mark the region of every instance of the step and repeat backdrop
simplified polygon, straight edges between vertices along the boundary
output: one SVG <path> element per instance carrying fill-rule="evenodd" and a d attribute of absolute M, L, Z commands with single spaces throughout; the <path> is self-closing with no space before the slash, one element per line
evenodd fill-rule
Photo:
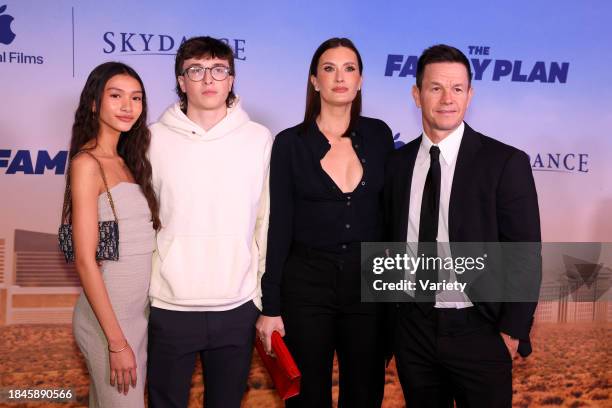
<path fill-rule="evenodd" d="M 175 102 L 173 68 L 175 51 L 186 37 L 208 35 L 225 40 L 234 51 L 236 60 L 236 90 L 250 116 L 276 133 L 299 122 L 303 116 L 308 66 L 315 48 L 329 37 L 342 36 L 352 38 L 364 60 L 363 114 L 385 120 L 392 129 L 398 147 L 421 134 L 420 114 L 409 92 L 414 83 L 417 58 L 426 47 L 443 42 L 461 49 L 472 62 L 475 93 L 465 121 L 481 132 L 522 149 L 530 156 L 539 196 L 544 242 L 612 242 L 612 83 L 610 79 L 612 26 L 608 23 L 612 10 L 610 2 L 520 1 L 503 4 L 485 1 L 435 3 L 396 1 L 199 1 L 136 1 L 0 0 L 0 328 L 7 331 L 55 324 L 68 333 L 72 307 L 80 290 L 74 267 L 66 265 L 58 251 L 56 233 L 60 220 L 69 137 L 78 97 L 89 72 L 100 63 L 113 60 L 129 64 L 142 76 L 149 99 L 149 123 L 155 122 L 166 107 Z M 612 308 L 589 286 L 578 300 L 543 303 L 538 312 L 538 323 L 602 323 L 609 341 Z M 599 280 L 610 280 L 610 255 L 601 251 L 590 262 L 601 265 Z M 22 343 L 14 338 L 13 351 Z M 28 380 L 27 374 L 12 381 Z M 580 397 L 570 396 L 562 404 Z"/>

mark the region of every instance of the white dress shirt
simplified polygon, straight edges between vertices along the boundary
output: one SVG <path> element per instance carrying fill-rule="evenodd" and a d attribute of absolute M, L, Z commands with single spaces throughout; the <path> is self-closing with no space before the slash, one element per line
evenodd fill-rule
<path fill-rule="evenodd" d="M 449 216 L 449 204 L 456 162 L 465 126 L 463 121 L 459 126 L 438 144 L 440 151 L 440 160 L 441 178 L 439 212 L 437 240 L 438 244 L 438 256 L 443 258 L 450 255 L 448 220 Z M 424 131 L 415 162 L 411 183 L 407 243 L 416 243 L 419 239 L 419 228 L 422 197 L 427 174 L 430 166 L 430 155 L 429 151 L 433 143 Z M 463 308 L 473 306 L 466 295 L 460 292 L 452 292 L 442 291 L 436 293 L 436 299 L 435 308 Z M 450 282 L 456 281 L 456 277 L 453 271 L 450 271 Z"/>

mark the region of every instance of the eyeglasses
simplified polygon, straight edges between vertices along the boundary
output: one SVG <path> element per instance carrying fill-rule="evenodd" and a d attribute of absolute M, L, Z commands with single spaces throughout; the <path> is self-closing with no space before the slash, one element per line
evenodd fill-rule
<path fill-rule="evenodd" d="M 197 66 L 192 66 L 185 69 L 182 74 L 184 76 L 186 75 L 189 79 L 195 82 L 198 82 L 203 80 L 205 76 L 206 70 L 210 70 L 210 73 L 213 79 L 217 81 L 222 81 L 226 79 L 231 73 L 231 69 L 228 67 L 220 65 L 221 66 L 205 67 L 199 66 L 195 65 Z"/>

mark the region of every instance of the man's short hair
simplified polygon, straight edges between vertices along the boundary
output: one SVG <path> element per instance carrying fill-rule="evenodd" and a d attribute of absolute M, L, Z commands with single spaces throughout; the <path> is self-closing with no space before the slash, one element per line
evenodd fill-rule
<path fill-rule="evenodd" d="M 463 64 L 466 68 L 468 76 L 468 83 L 471 87 L 472 73 L 468 58 L 457 48 L 443 44 L 439 44 L 430 47 L 423 51 L 418 60 L 416 74 L 416 84 L 419 89 L 421 89 L 425 68 L 428 64 L 447 62 L 455 62 Z"/>
<path fill-rule="evenodd" d="M 235 72 L 234 55 L 232 49 L 223 41 L 207 36 L 191 37 L 179 46 L 177 52 L 175 62 L 175 78 L 183 74 L 183 65 L 185 60 L 192 58 L 216 58 L 229 61 L 230 75 L 235 76 Z M 181 89 L 177 78 L 176 83 L 176 91 L 180 101 L 181 107 L 185 112 L 187 109 L 187 96 Z M 226 100 L 226 104 L 229 108 L 236 98 L 232 86 L 230 92 Z"/>

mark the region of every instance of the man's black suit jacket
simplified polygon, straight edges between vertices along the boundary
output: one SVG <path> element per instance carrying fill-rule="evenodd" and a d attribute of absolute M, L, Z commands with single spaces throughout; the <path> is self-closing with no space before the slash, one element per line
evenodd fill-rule
<path fill-rule="evenodd" d="M 541 242 L 539 211 L 536 189 L 528 156 L 524 152 L 478 133 L 466 124 L 458 155 L 452 185 L 449 207 L 449 242 Z M 411 184 L 413 169 L 421 141 L 420 137 L 393 152 L 388 162 L 385 178 L 384 199 L 386 240 L 392 242 L 406 242 Z M 531 353 L 529 335 L 537 303 L 473 302 L 482 314 L 497 326 L 500 331 L 520 340 L 518 354 L 525 356 Z M 391 331 L 395 328 L 397 308 L 391 306 L 389 320 Z M 536 273 L 542 273 L 539 268 Z"/>

